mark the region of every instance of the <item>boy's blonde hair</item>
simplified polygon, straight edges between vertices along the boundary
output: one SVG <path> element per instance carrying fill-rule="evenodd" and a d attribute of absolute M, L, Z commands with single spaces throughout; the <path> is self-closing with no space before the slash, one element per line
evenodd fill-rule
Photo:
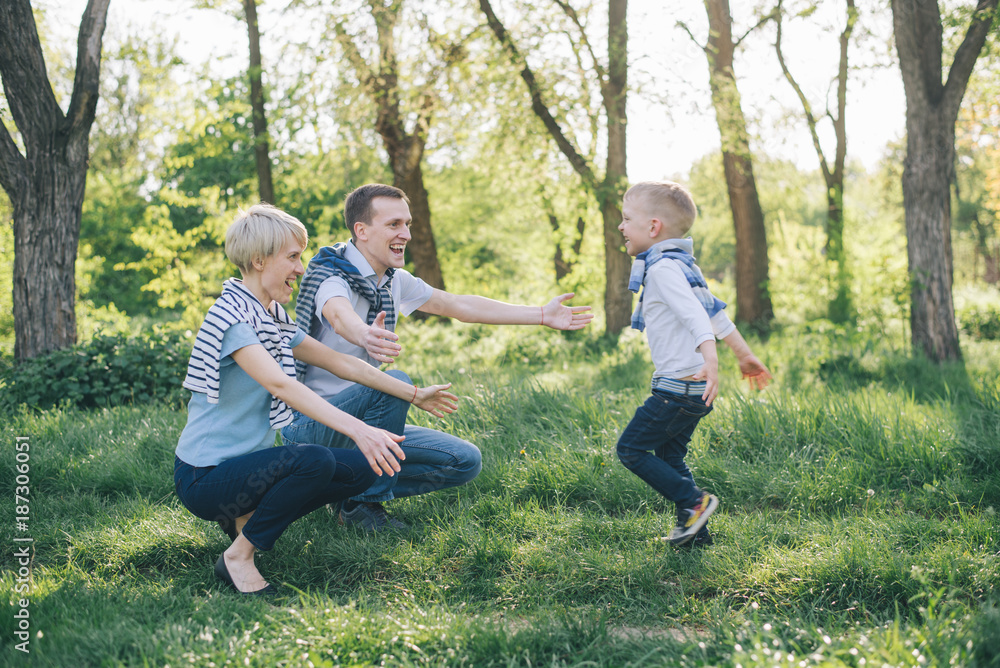
<path fill-rule="evenodd" d="M 638 202 L 650 217 L 657 218 L 669 225 L 680 235 L 685 234 L 691 229 L 697 215 L 697 208 L 690 192 L 678 183 L 667 181 L 646 181 L 634 184 L 624 195 L 624 200 Z"/>
<path fill-rule="evenodd" d="M 279 252 L 292 237 L 304 248 L 308 242 L 308 234 L 303 224 L 293 216 L 269 204 L 261 203 L 252 206 L 245 211 L 241 209 L 235 220 L 227 230 L 225 240 L 225 252 L 230 261 L 234 264 L 245 274 L 256 260 L 262 260 Z"/>

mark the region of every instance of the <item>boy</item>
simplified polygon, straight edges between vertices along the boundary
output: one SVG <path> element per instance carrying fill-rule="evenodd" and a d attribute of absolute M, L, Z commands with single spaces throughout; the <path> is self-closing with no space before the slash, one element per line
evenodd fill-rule
<path fill-rule="evenodd" d="M 718 498 L 699 489 L 685 461 L 688 443 L 698 422 L 712 410 L 712 403 L 718 392 L 718 362 L 715 337 L 723 339 L 736 354 L 743 377 L 750 379 L 751 387 L 763 389 L 771 377 L 766 367 L 756 358 L 724 311 L 725 304 L 712 296 L 692 255 L 692 238 L 682 238 L 690 231 L 697 213 L 691 194 L 680 185 L 670 182 L 642 182 L 631 187 L 624 196 L 620 229 L 629 255 L 635 257 L 628 288 L 634 292 L 645 286 L 632 319 L 632 327 L 646 332 L 655 368 L 652 380 L 652 395 L 639 407 L 617 443 L 617 454 L 624 465 L 667 499 L 677 504 L 677 525 L 664 540 L 676 545 L 709 545 L 713 542 L 705 524 L 718 505 Z"/>

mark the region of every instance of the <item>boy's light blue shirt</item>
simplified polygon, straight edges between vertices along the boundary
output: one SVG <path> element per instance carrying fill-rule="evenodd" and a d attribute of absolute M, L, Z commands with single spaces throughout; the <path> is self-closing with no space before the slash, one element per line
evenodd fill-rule
<path fill-rule="evenodd" d="M 238 323 L 226 330 L 222 340 L 220 360 L 220 380 L 219 403 L 209 403 L 206 394 L 194 391 L 188 405 L 188 419 L 175 451 L 178 458 L 195 467 L 216 466 L 225 460 L 274 446 L 276 431 L 271 428 L 269 417 L 271 394 L 234 362 L 231 356 L 233 352 L 250 345 L 262 345 L 250 324 Z M 289 344 L 293 348 L 303 341 L 306 335 L 300 328 Z"/>

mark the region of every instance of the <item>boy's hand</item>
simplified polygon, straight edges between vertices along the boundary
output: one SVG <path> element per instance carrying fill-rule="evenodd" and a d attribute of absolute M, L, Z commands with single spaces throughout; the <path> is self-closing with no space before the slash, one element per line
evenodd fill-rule
<path fill-rule="evenodd" d="M 707 363 L 693 376 L 694 380 L 704 380 L 706 383 L 706 389 L 701 398 L 705 401 L 706 406 L 710 406 L 718 394 L 718 377 L 717 364 L 711 364 Z"/>
<path fill-rule="evenodd" d="M 454 412 L 457 408 L 457 396 L 447 391 L 451 386 L 451 383 L 443 385 L 435 385 L 417 389 L 413 405 L 426 411 L 437 417 L 443 417 L 444 414 Z"/>
<path fill-rule="evenodd" d="M 757 357 L 751 353 L 739 359 L 739 367 L 743 378 L 748 380 L 751 389 L 758 390 L 762 390 L 767 387 L 772 377 L 768 369 Z"/>
<path fill-rule="evenodd" d="M 714 340 L 709 341 L 705 341 L 700 345 L 699 349 L 705 361 L 704 365 L 692 378 L 699 381 L 704 380 L 706 383 L 706 388 L 702 396 L 706 406 L 711 406 L 718 393 L 718 360 L 716 346 Z"/>
<path fill-rule="evenodd" d="M 369 327 L 364 339 L 364 346 L 367 352 L 372 358 L 381 363 L 392 363 L 401 350 L 401 345 L 397 343 L 399 336 L 385 328 L 385 312 L 381 310 Z"/>
<path fill-rule="evenodd" d="M 593 319 L 594 315 L 589 313 L 591 306 L 579 306 L 567 307 L 562 304 L 574 297 L 574 293 L 567 293 L 554 298 L 541 309 L 541 324 L 557 330 L 578 330 L 583 328 Z"/>

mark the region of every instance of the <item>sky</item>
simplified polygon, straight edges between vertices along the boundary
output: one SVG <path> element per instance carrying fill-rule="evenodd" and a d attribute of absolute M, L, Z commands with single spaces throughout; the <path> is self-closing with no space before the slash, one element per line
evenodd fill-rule
<path fill-rule="evenodd" d="M 708 95 L 708 66 L 702 50 L 675 24 L 682 20 L 703 45 L 708 26 L 702 4 L 653 0 L 629 0 L 630 83 L 640 90 L 630 93 L 628 109 L 628 172 L 631 181 L 685 176 L 693 162 L 719 148 L 719 137 Z M 877 15 L 861 15 L 877 35 L 851 51 L 852 65 L 860 66 L 849 79 L 847 113 L 848 158 L 872 169 L 882 156 L 887 143 L 904 136 L 905 104 L 898 67 L 892 64 L 886 38 L 892 23 L 886 7 Z M 792 160 L 802 169 L 816 169 L 819 163 L 804 121 L 800 119 L 801 107 L 782 75 L 771 45 L 773 30 L 748 37 L 738 54 L 735 67 L 745 112 L 757 132 L 753 150 Z M 178 36 L 180 48 L 190 63 L 210 61 L 221 73 L 231 74 L 246 67 L 246 33 L 244 25 L 221 12 L 191 9 L 191 0 L 111 0 L 109 26 L 154 27 L 163 34 Z M 822 3 L 816 15 L 789 25 L 785 30 L 786 60 L 817 111 L 821 113 L 837 67 L 839 30 L 843 20 L 838 3 Z M 58 27 L 74 38 L 86 0 L 35 0 L 36 6 L 51 7 Z M 265 1 L 259 8 L 265 67 L 268 61 L 266 29 L 283 20 Z M 741 34 L 756 21 L 745 3 L 733 3 L 734 31 Z M 827 122 L 820 126 L 827 157 L 833 154 L 832 126 Z M 499 12 L 503 0 L 495 0 Z"/>

